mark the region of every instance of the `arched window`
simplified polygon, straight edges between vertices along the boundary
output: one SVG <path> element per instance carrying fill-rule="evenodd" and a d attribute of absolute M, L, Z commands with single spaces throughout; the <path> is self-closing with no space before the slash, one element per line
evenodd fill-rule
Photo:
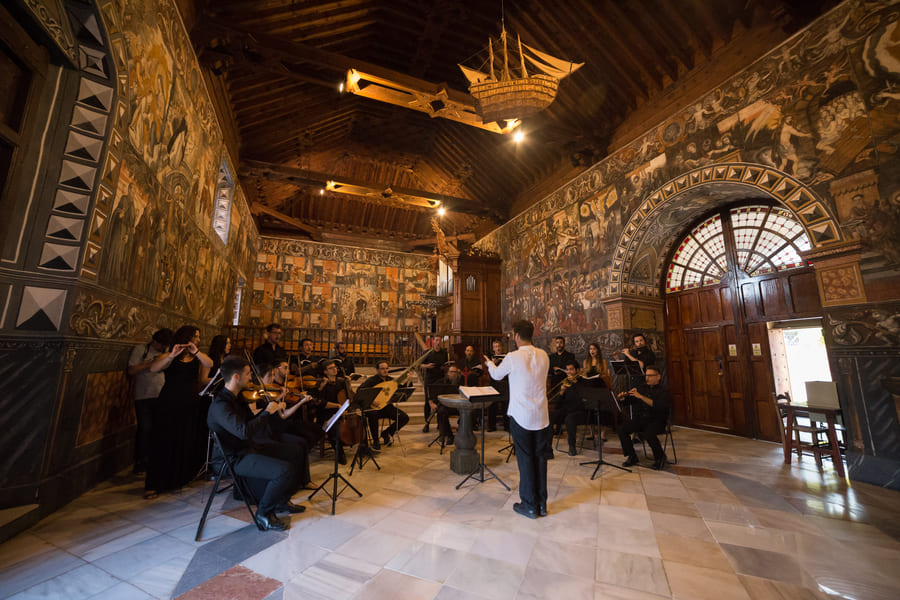
<path fill-rule="evenodd" d="M 735 207 L 726 213 L 712 216 L 695 227 L 679 244 L 669 265 L 666 280 L 666 292 L 672 292 L 718 284 L 730 268 L 740 269 L 750 276 L 754 276 L 806 266 L 799 253 L 810 249 L 810 242 L 802 227 L 787 210 L 777 207 L 761 205 Z M 726 230 L 730 230 L 735 250 L 735 258 L 730 260 L 726 247 L 725 238 Z M 728 222 L 727 227 L 723 220 L 723 216 Z"/>

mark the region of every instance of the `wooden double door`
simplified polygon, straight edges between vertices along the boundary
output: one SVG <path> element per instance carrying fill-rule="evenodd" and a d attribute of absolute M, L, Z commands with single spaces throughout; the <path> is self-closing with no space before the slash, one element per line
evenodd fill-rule
<path fill-rule="evenodd" d="M 772 401 L 774 386 L 768 339 L 767 322 L 822 316 L 814 273 L 809 266 L 754 277 L 739 268 L 727 210 L 722 212 L 727 269 L 719 284 L 665 294 L 668 378 L 673 400 L 674 423 L 728 433 L 779 442 L 778 422 Z"/>

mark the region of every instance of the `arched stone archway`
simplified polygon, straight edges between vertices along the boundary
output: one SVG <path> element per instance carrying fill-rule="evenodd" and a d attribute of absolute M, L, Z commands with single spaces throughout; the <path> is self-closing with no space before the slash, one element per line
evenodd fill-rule
<path fill-rule="evenodd" d="M 687 172 L 666 182 L 645 199 L 624 227 L 615 251 L 608 293 L 609 297 L 630 296 L 634 297 L 659 298 L 661 277 L 668 252 L 679 239 L 677 235 L 703 213 L 737 198 L 747 199 L 760 198 L 773 199 L 793 213 L 806 230 L 814 251 L 844 242 L 838 221 L 831 208 L 808 187 L 792 176 L 764 165 L 734 162 L 705 166 Z"/>

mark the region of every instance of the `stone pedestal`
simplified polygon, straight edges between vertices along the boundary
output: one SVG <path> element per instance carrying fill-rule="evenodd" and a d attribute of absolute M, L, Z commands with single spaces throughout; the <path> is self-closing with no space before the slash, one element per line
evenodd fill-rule
<path fill-rule="evenodd" d="M 455 446 L 450 455 L 450 467 L 453 472 L 462 475 L 467 475 L 471 473 L 478 467 L 480 460 L 480 454 L 475 448 L 476 440 L 473 430 L 473 410 L 481 410 L 481 405 L 472 403 L 458 394 L 438 396 L 438 400 L 447 407 L 455 409 L 459 412 L 459 425 L 454 441 Z"/>

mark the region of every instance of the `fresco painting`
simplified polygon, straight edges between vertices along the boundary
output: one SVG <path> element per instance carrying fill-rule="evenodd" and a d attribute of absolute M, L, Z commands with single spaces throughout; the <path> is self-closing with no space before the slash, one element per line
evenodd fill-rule
<path fill-rule="evenodd" d="M 619 348 L 621 334 L 608 322 L 604 302 L 629 291 L 611 280 L 619 240 L 626 234 L 639 241 L 622 284 L 639 283 L 659 291 L 662 270 L 673 240 L 706 212 L 724 204 L 772 195 L 725 183 L 692 190 L 640 222 L 639 232 L 628 229 L 654 192 L 693 169 L 728 162 L 746 163 L 775 170 L 807 186 L 826 212 L 840 216 L 841 231 L 836 239 L 860 240 L 868 252 L 880 255 L 882 271 L 900 271 L 900 180 L 896 156 L 900 148 L 900 64 L 896 58 L 899 7 L 892 2 L 860 2 L 841 5 L 733 78 L 625 147 L 618 150 L 477 243 L 481 249 L 499 254 L 504 260 L 504 328 L 521 315 L 535 320 L 539 339 L 559 334 L 573 337 L 576 350 L 586 340 L 607 338 Z M 651 348 L 662 349 L 661 333 L 649 331 Z"/>
<path fill-rule="evenodd" d="M 357 248 L 344 248 L 318 243 L 264 237 L 257 259 L 250 310 L 250 324 L 264 325 L 274 321 L 281 322 L 284 326 L 384 330 L 422 329 L 426 324 L 422 309 L 406 302 L 420 300 L 423 294 L 434 294 L 436 278 L 428 256 Z"/>
<path fill-rule="evenodd" d="M 125 110 L 120 112 L 118 127 L 124 134 L 120 167 L 100 267 L 100 284 L 124 295 L 105 308 L 107 313 L 127 312 L 132 305 L 147 313 L 176 312 L 186 320 L 222 327 L 231 319 L 237 278 L 248 280 L 252 275 L 259 237 L 240 185 L 234 190 L 228 241 L 225 246 L 213 229 L 213 199 L 225 149 L 214 111 L 188 37 L 173 3 L 167 0 L 149 3 L 128 0 L 104 11 L 105 16 L 121 25 L 124 41 L 120 50 L 129 66 L 123 87 Z M 92 305 L 89 301 L 76 306 L 71 321 L 86 330 L 106 331 L 102 324 L 90 322 L 94 312 L 81 314 L 78 309 Z"/>

